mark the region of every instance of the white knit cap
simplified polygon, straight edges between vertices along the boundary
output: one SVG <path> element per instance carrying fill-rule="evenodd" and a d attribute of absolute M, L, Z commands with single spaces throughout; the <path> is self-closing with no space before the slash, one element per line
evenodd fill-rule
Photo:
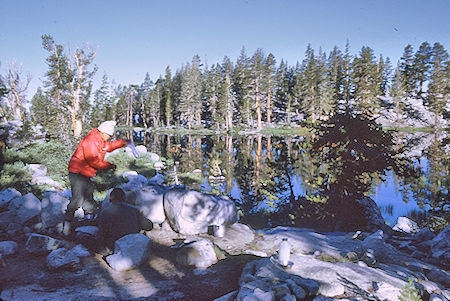
<path fill-rule="evenodd" d="M 111 121 L 106 121 L 102 123 L 98 126 L 98 130 L 103 133 L 110 135 L 108 136 L 113 136 L 114 132 L 114 128 L 116 124 L 116 121 L 115 121 L 109 120 Z"/>

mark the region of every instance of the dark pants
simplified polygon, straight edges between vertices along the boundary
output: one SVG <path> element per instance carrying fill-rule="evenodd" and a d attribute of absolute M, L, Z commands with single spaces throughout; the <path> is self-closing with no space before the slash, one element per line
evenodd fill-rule
<path fill-rule="evenodd" d="M 96 202 L 93 197 L 94 186 L 90 178 L 83 175 L 69 172 L 69 179 L 71 184 L 72 198 L 66 209 L 66 220 L 72 221 L 75 211 L 81 206 L 85 213 L 93 213 L 97 208 Z"/>

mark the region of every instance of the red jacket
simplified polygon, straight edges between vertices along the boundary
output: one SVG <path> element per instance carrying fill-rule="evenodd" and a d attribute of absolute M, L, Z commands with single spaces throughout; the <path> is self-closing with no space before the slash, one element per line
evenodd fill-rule
<path fill-rule="evenodd" d="M 100 133 L 97 128 L 90 130 L 88 135 L 83 138 L 78 145 L 78 146 L 71 158 L 68 168 L 69 172 L 81 174 L 90 178 L 94 177 L 98 169 L 105 169 L 111 166 L 112 164 L 104 160 L 105 154 L 121 147 L 125 146 L 125 141 L 122 139 L 114 141 L 109 141 L 105 142 L 102 138 Z"/>

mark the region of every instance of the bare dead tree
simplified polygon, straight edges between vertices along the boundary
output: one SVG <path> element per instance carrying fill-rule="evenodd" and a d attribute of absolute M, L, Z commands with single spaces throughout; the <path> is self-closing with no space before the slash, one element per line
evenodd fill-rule
<path fill-rule="evenodd" d="M 6 76 L 4 79 L 4 84 L 7 91 L 6 95 L 13 118 L 21 120 L 23 119 L 23 113 L 25 100 L 26 96 L 26 92 L 31 81 L 32 77 L 29 75 L 24 76 L 22 66 L 18 65 L 14 60 L 12 63 L 8 64 L 8 68 Z"/>
<path fill-rule="evenodd" d="M 82 124 L 81 104 L 83 100 L 82 97 L 83 90 L 89 89 L 88 81 L 95 71 L 91 72 L 87 70 L 89 66 L 93 61 L 96 55 L 97 51 L 91 49 L 89 45 L 82 49 L 76 48 L 73 59 L 74 66 L 72 68 L 71 58 L 70 54 L 67 58 L 68 64 L 75 74 L 74 80 L 69 83 L 70 89 L 71 105 L 69 109 L 71 116 L 73 132 L 74 137 L 78 137 L 81 135 L 83 123 Z"/>

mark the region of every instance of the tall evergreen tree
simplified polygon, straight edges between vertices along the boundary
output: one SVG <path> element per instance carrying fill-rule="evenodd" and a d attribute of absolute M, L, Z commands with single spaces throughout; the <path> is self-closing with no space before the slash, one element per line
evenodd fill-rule
<path fill-rule="evenodd" d="M 147 108 L 146 115 L 149 118 L 150 122 L 149 122 L 151 126 L 156 127 L 160 126 L 160 119 L 161 113 L 160 108 L 160 104 L 162 100 L 164 88 L 164 86 L 163 88 L 164 82 L 162 78 L 160 78 L 156 81 L 154 89 L 150 92 L 150 97 L 147 101 L 146 108 Z"/>
<path fill-rule="evenodd" d="M 343 67 L 342 65 L 344 75 L 343 78 L 343 95 L 346 111 L 350 110 L 351 106 L 351 102 L 353 98 L 352 91 L 353 90 L 352 83 L 352 65 L 353 57 L 350 53 L 350 45 L 348 40 L 347 40 L 344 54 L 343 59 Z"/>
<path fill-rule="evenodd" d="M 404 81 L 405 88 L 408 94 L 408 96 L 412 96 L 415 89 L 415 79 L 414 60 L 413 47 L 409 44 L 405 47 L 403 55 L 400 59 L 400 70 L 402 73 Z"/>
<path fill-rule="evenodd" d="M 109 82 L 108 76 L 104 73 L 100 87 L 94 92 L 93 97 L 93 104 L 91 108 L 90 114 L 90 118 L 89 123 L 94 127 L 99 125 L 102 121 L 114 119 L 114 108 L 113 99 L 111 93 L 111 86 Z"/>
<path fill-rule="evenodd" d="M 331 96 L 334 102 L 336 109 L 342 111 L 344 110 L 344 79 L 345 73 L 343 60 L 343 56 L 341 52 L 338 47 L 334 47 L 330 54 L 328 58 L 327 64 L 328 76 L 328 82 L 330 86 L 331 90 Z"/>
<path fill-rule="evenodd" d="M 250 85 L 250 77 L 249 73 L 250 67 L 250 60 L 247 55 L 244 47 L 243 47 L 237 60 L 235 66 L 233 74 L 233 90 L 236 97 L 237 107 L 235 120 L 237 120 L 243 124 L 250 125 L 248 124 L 253 124 L 251 107 L 252 107 L 250 95 L 251 88 Z"/>
<path fill-rule="evenodd" d="M 48 116 L 52 111 L 51 107 L 52 107 L 50 100 L 44 92 L 40 86 L 32 98 L 30 110 L 31 114 L 31 120 L 33 125 L 37 125 L 40 124 L 44 129 L 47 128 Z"/>
<path fill-rule="evenodd" d="M 220 101 L 223 105 L 220 108 L 224 111 L 218 113 L 225 117 L 225 130 L 230 131 L 233 127 L 234 100 L 232 92 L 232 80 L 233 66 L 231 61 L 228 57 L 224 57 L 222 65 L 222 77 L 223 79 L 221 87 L 220 97 Z"/>
<path fill-rule="evenodd" d="M 53 38 L 49 35 L 42 35 L 42 45 L 45 50 L 49 52 L 49 56 L 45 59 L 49 68 L 45 74 L 44 86 L 46 89 L 46 93 L 52 104 L 50 109 L 51 113 L 47 116 L 45 124 L 48 126 L 45 130 L 50 138 L 60 138 L 69 143 L 71 126 L 72 125 L 70 112 L 69 108 L 70 104 L 70 90 L 69 92 L 70 83 L 73 81 L 74 75 L 68 63 L 69 59 L 65 53 L 62 45 L 56 44 Z"/>
<path fill-rule="evenodd" d="M 178 109 L 181 115 L 180 116 L 181 121 L 190 129 L 193 125 L 200 126 L 201 122 L 202 103 L 202 99 L 201 95 L 202 91 L 202 75 L 200 69 L 200 59 L 198 55 L 195 55 L 192 60 L 192 64 L 188 64 L 182 75 L 180 101 Z"/>
<path fill-rule="evenodd" d="M 318 87 L 317 89 L 318 93 L 317 109 L 318 115 L 318 119 L 322 120 L 326 120 L 332 115 L 336 108 L 336 101 L 334 95 L 333 87 L 331 81 L 330 83 L 329 71 L 327 68 L 327 60 L 326 55 L 320 48 L 319 53 L 317 60 L 316 78 Z"/>
<path fill-rule="evenodd" d="M 264 73 L 265 81 L 264 79 L 266 94 L 266 121 L 269 125 L 272 123 L 273 111 L 273 106 L 275 93 L 276 79 L 275 80 L 276 72 L 276 61 L 274 55 L 270 52 L 265 61 L 264 65 L 265 65 Z"/>
<path fill-rule="evenodd" d="M 276 71 L 275 82 L 276 80 L 275 89 L 275 94 L 273 106 L 273 121 L 277 123 L 285 122 L 288 123 L 288 114 L 287 110 L 291 108 L 289 103 L 290 99 L 289 95 L 291 92 L 292 80 L 292 76 L 290 76 L 289 69 L 287 63 L 283 60 L 281 60 L 280 64 Z"/>
<path fill-rule="evenodd" d="M 373 52 L 373 50 L 369 47 L 363 46 L 359 56 L 354 58 L 353 67 L 353 79 L 354 91 L 355 109 L 366 116 L 371 118 L 376 113 L 379 108 L 379 102 L 377 98 L 379 94 L 379 87 L 377 79 L 377 66 Z"/>
<path fill-rule="evenodd" d="M 444 108 L 449 104 L 449 95 L 450 75 L 448 72 L 449 56 L 447 52 L 444 48 L 440 43 L 434 43 L 432 50 L 432 58 L 431 60 L 432 66 L 429 86 L 428 89 L 428 99 L 426 104 L 434 114 L 435 118 L 435 127 L 438 128 L 440 127 L 439 119 L 444 112 Z"/>
<path fill-rule="evenodd" d="M 395 122 L 397 124 L 401 121 L 406 107 L 405 99 L 407 98 L 407 92 L 404 85 L 403 73 L 401 71 L 399 66 L 397 66 L 394 75 L 391 88 L 390 87 L 389 93 L 392 98 L 393 105 L 393 109 L 396 117 Z"/>
<path fill-rule="evenodd" d="M 413 59 L 415 75 L 415 83 L 418 95 L 422 95 L 424 83 L 429 79 L 429 73 L 431 66 L 431 59 L 432 51 L 431 47 L 428 42 L 423 42 L 420 46 Z"/>
<path fill-rule="evenodd" d="M 205 74 L 205 89 L 203 93 L 204 96 L 205 110 L 206 115 L 204 119 L 212 126 L 217 129 L 224 123 L 224 119 L 225 115 L 220 114 L 221 109 L 220 108 L 221 102 L 219 101 L 220 97 L 220 86 L 222 79 L 221 69 L 219 65 L 214 65 L 208 70 L 206 67 Z"/>
<path fill-rule="evenodd" d="M 250 93 L 250 98 L 252 103 L 252 107 L 255 110 L 256 126 L 258 129 L 262 128 L 262 108 L 264 105 L 263 89 L 264 81 L 264 67 L 265 55 L 262 49 L 257 49 L 252 57 L 250 61 L 250 84 L 251 88 Z"/>
<path fill-rule="evenodd" d="M 318 97 L 317 72 L 317 64 L 315 55 L 313 50 L 310 44 L 308 44 L 304 59 L 301 66 L 301 72 L 299 78 L 299 87 L 301 102 L 301 108 L 309 120 L 314 124 L 318 115 L 317 108 L 318 101 Z"/>
<path fill-rule="evenodd" d="M 164 84 L 162 99 L 162 104 L 161 109 L 163 113 L 163 120 L 164 122 L 167 127 L 171 125 L 173 120 L 173 109 L 172 88 L 172 80 L 171 71 L 169 66 L 167 66 L 165 71 Z"/>
<path fill-rule="evenodd" d="M 379 80 L 379 89 L 380 95 L 386 95 L 388 91 L 389 87 L 389 85 L 392 75 L 392 65 L 389 57 L 385 57 L 387 58 L 385 60 L 381 54 L 378 63 L 378 75 L 380 79 Z"/>
<path fill-rule="evenodd" d="M 154 111 L 153 105 L 151 97 L 152 91 L 154 87 L 154 84 L 150 77 L 148 71 L 145 76 L 144 81 L 140 86 L 138 90 L 138 97 L 139 101 L 137 105 L 139 106 L 137 109 L 138 120 L 138 124 L 142 126 L 147 129 L 150 123 L 151 115 L 150 111 Z M 159 102 L 157 105 L 159 106 Z"/>

